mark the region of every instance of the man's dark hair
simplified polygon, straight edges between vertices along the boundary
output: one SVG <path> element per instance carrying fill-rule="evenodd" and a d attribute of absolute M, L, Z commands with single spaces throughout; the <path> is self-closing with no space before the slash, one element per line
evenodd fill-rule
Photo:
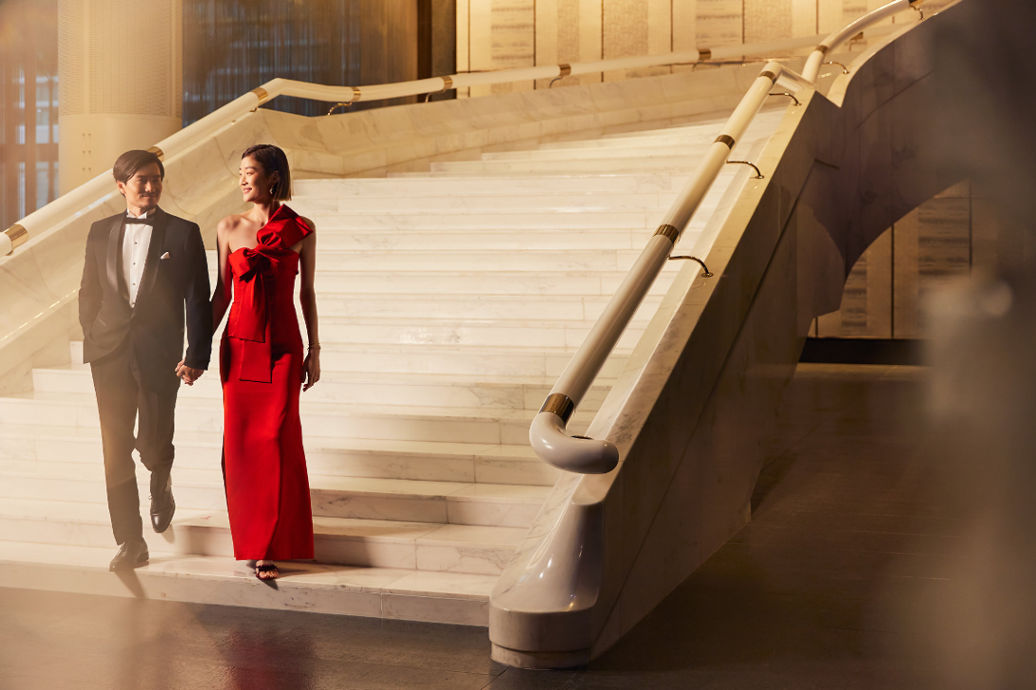
<path fill-rule="evenodd" d="M 125 183 L 140 169 L 154 163 L 158 165 L 161 176 L 164 180 L 164 167 L 159 157 L 154 152 L 143 150 L 131 150 L 119 155 L 113 166 L 112 172 L 116 181 Z"/>
<path fill-rule="evenodd" d="M 256 160 L 262 167 L 265 174 L 270 175 L 274 172 L 279 173 L 278 181 L 274 184 L 271 194 L 274 200 L 281 201 L 291 200 L 291 182 L 289 166 L 285 153 L 277 146 L 266 144 L 257 144 L 246 149 L 242 155 L 242 159 L 249 156 Z"/>

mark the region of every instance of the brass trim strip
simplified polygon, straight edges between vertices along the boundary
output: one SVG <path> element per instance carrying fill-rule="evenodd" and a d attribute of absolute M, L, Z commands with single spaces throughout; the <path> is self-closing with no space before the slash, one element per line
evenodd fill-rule
<path fill-rule="evenodd" d="M 770 70 L 765 70 L 760 73 L 760 77 L 765 77 L 770 79 L 771 83 L 775 83 L 777 80 L 777 74 Z"/>
<path fill-rule="evenodd" d="M 709 48 L 697 48 L 698 56 L 699 61 L 709 61 L 712 57 L 712 50 Z"/>
<path fill-rule="evenodd" d="M 571 398 L 564 394 L 558 393 L 552 393 L 546 399 L 539 412 L 547 412 L 555 414 L 561 418 L 563 422 L 567 423 L 574 409 L 575 405 Z"/>
<path fill-rule="evenodd" d="M 362 93 L 360 87 L 352 87 L 353 95 L 351 102 L 359 101 L 362 97 Z"/>
<path fill-rule="evenodd" d="M 28 241 L 28 230 L 23 226 L 17 223 L 4 230 L 4 234 L 7 235 L 11 242 L 12 250 Z"/>
<path fill-rule="evenodd" d="M 671 243 L 675 244 L 681 232 L 676 227 L 669 224 L 662 224 L 657 229 L 654 236 L 662 235 L 669 239 Z"/>
<path fill-rule="evenodd" d="M 150 146 L 147 150 L 152 153 L 153 153 L 160 159 L 164 158 L 164 153 L 159 147 L 155 146 Z"/>
<path fill-rule="evenodd" d="M 251 90 L 251 93 L 255 94 L 258 99 L 258 105 L 261 105 L 267 102 L 270 98 L 268 92 L 262 87 L 258 87 Z"/>
<path fill-rule="evenodd" d="M 443 82 L 443 86 L 442 91 L 446 91 L 453 88 L 453 82 L 452 77 L 448 76 L 443 76 L 445 77 L 441 77 Z"/>
<path fill-rule="evenodd" d="M 559 78 L 565 77 L 570 75 L 572 71 L 571 65 L 567 63 L 563 63 L 559 65 Z"/>
<path fill-rule="evenodd" d="M 714 143 L 721 143 L 726 144 L 729 148 L 733 148 L 735 144 L 735 139 L 729 135 L 725 134 L 720 134 L 716 139 Z"/>

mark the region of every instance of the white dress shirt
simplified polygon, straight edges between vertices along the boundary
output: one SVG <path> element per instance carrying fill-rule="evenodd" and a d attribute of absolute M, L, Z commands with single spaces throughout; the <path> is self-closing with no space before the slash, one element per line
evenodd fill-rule
<path fill-rule="evenodd" d="M 127 210 L 127 217 L 122 250 L 123 268 L 123 274 L 128 290 L 129 303 L 132 308 L 135 304 L 152 234 L 152 225 L 133 223 L 132 218 L 147 216 L 135 216 Z"/>

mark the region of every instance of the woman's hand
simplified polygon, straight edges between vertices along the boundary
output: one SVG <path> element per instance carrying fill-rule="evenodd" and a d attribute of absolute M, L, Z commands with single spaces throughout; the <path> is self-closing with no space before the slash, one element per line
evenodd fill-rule
<path fill-rule="evenodd" d="M 320 379 L 319 346 L 310 348 L 305 358 L 303 368 L 303 392 L 312 387 Z"/>

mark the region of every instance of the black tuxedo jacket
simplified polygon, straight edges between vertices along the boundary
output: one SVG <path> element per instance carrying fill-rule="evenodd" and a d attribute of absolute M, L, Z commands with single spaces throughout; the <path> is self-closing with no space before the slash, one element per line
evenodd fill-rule
<path fill-rule="evenodd" d="M 96 362 L 127 344 L 139 368 L 142 386 L 154 391 L 175 390 L 180 382 L 174 372 L 183 352 L 185 313 L 188 341 L 185 364 L 196 369 L 207 369 L 211 353 L 212 325 L 206 255 L 198 225 L 157 209 L 149 247 L 135 305 L 130 307 L 123 271 L 122 252 L 125 213 L 97 221 L 91 227 L 86 244 L 86 258 L 79 296 L 79 317 L 84 333 L 84 362 Z"/>

